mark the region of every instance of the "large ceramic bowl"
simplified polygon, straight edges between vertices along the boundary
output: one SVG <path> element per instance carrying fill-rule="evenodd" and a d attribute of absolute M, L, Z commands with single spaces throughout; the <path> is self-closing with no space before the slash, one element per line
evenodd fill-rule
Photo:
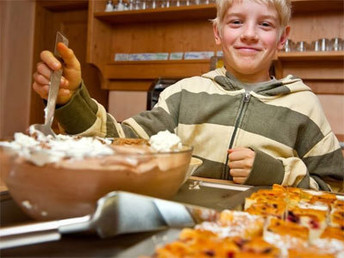
<path fill-rule="evenodd" d="M 46 220 L 59 219 L 90 214 L 94 211 L 97 200 L 109 192 L 117 190 L 126 191 L 161 198 L 168 199 L 176 194 L 188 175 L 190 161 L 193 148 L 184 146 L 182 150 L 176 152 L 154 153 L 137 153 L 133 147 L 117 146 L 117 153 L 111 156 L 99 158 L 90 158 L 82 160 L 67 160 L 54 164 L 50 164 L 40 167 L 28 162 L 21 157 L 11 157 L 8 165 L 9 171 L 6 175 L 6 184 L 13 198 L 26 214 L 37 220 Z"/>

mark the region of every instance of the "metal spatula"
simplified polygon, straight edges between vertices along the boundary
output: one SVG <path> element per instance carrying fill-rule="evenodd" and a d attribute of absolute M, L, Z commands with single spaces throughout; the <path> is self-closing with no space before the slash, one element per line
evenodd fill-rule
<path fill-rule="evenodd" d="M 191 227 L 205 220 L 216 220 L 218 215 L 216 210 L 164 200 L 126 192 L 119 192 L 115 191 L 108 194 L 98 200 L 96 210 L 94 214 L 80 217 L 61 220 L 28 224 L 19 226 L 0 228 L 0 249 L 3 249 L 57 240 L 60 240 L 62 234 L 86 231 L 95 231 L 102 238 L 112 237 L 120 234 L 153 231 L 164 229 L 168 227 Z"/>
<path fill-rule="evenodd" d="M 56 101 L 58 93 L 63 70 L 62 71 L 62 68 L 58 70 L 53 72 L 51 76 L 49 92 L 48 97 L 47 105 L 44 111 L 45 111 L 45 123 L 43 124 L 35 124 L 30 126 L 30 129 L 33 129 L 41 132 L 45 135 L 50 135 L 54 137 L 55 137 L 55 134 L 51 127 L 53 121 L 56 103 Z M 57 32 L 54 50 L 54 54 L 60 61 L 63 65 L 62 59 L 60 55 L 57 50 L 57 45 L 59 42 L 63 42 L 67 47 L 68 45 L 68 39 L 65 37 L 59 32 Z"/>

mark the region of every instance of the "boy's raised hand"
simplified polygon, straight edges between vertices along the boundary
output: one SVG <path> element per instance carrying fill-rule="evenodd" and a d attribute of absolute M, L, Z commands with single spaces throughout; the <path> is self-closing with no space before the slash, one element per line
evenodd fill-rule
<path fill-rule="evenodd" d="M 229 160 L 228 165 L 230 169 L 230 174 L 233 178 L 233 182 L 241 184 L 243 184 L 246 180 L 251 172 L 253 165 L 255 157 L 255 152 L 251 149 L 249 148 L 239 147 L 237 148 L 229 149 L 228 152 L 228 158 Z"/>
<path fill-rule="evenodd" d="M 61 81 L 60 88 L 57 100 L 57 104 L 64 104 L 68 102 L 71 98 L 73 94 L 80 85 L 81 81 L 81 68 L 80 63 L 74 54 L 73 50 L 69 48 L 62 43 L 58 43 L 57 49 L 61 56 L 64 62 L 63 69 L 63 75 Z M 33 83 L 33 88 L 43 99 L 47 99 L 49 90 L 50 81 L 50 77 L 53 70 L 57 70 L 61 68 L 62 64 L 55 57 L 52 52 L 48 51 L 42 51 L 40 55 L 42 61 L 37 64 L 36 72 L 33 75 L 34 82 Z"/>

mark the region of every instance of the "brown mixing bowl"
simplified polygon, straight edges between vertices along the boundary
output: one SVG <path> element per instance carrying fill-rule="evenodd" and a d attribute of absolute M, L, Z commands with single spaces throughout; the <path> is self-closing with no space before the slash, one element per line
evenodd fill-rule
<path fill-rule="evenodd" d="M 161 198 L 168 199 L 175 195 L 185 180 L 187 175 L 192 152 L 192 147 L 185 147 L 182 151 L 163 153 L 148 153 L 140 154 L 125 150 L 126 147 L 121 146 L 125 151 L 105 158 L 89 158 L 85 160 L 64 161 L 57 164 L 51 164 L 40 167 L 26 161 L 22 157 L 8 158 L 10 165 L 9 172 L 6 176 L 6 184 L 13 198 L 26 214 L 37 220 L 50 220 L 87 215 L 94 212 L 97 200 L 110 191 L 126 191 Z"/>

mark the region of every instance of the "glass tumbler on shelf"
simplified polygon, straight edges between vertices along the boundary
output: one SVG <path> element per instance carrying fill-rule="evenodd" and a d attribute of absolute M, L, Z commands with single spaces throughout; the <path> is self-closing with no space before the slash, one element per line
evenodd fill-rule
<path fill-rule="evenodd" d="M 147 1 L 145 0 L 143 0 L 141 6 L 142 11 L 143 10 L 147 9 Z"/>
<path fill-rule="evenodd" d="M 161 3 L 161 7 L 164 8 L 169 8 L 171 5 L 171 1 L 169 0 L 162 0 Z"/>
<path fill-rule="evenodd" d="M 145 9 L 154 9 L 158 7 L 158 1 L 156 0 L 145 0 Z"/>
<path fill-rule="evenodd" d="M 294 47 L 295 43 L 290 39 L 287 39 L 284 45 L 283 51 L 287 52 L 291 52 L 294 51 Z"/>
<path fill-rule="evenodd" d="M 105 11 L 108 12 L 114 11 L 114 7 L 112 1 L 113 0 L 108 0 L 105 8 Z"/>
<path fill-rule="evenodd" d="M 343 50 L 343 39 L 342 39 L 338 37 L 334 38 L 333 37 L 330 41 L 330 46 L 332 51 L 339 51 Z"/>
<path fill-rule="evenodd" d="M 134 8 L 134 0 L 129 0 L 128 7 L 129 10 L 133 10 Z"/>
<path fill-rule="evenodd" d="M 320 51 L 320 44 L 319 40 L 314 40 L 313 42 L 312 40 L 311 46 L 311 50 L 314 51 Z"/>
<path fill-rule="evenodd" d="M 327 38 L 322 38 L 318 40 L 319 42 L 319 51 L 328 51 L 330 50 L 330 46 L 329 41 Z"/>
<path fill-rule="evenodd" d="M 124 5 L 123 0 L 118 0 L 118 2 L 116 6 L 116 10 L 119 11 L 121 11 L 125 10 L 125 3 Z"/>
<path fill-rule="evenodd" d="M 159 6 L 159 7 L 163 8 L 167 7 L 166 4 L 166 0 L 160 0 L 159 3 L 160 1 Z"/>
<path fill-rule="evenodd" d="M 141 8 L 141 1 L 140 0 L 136 0 L 135 2 L 134 9 L 136 10 L 140 10 Z"/>
<path fill-rule="evenodd" d="M 177 7 L 181 6 L 181 1 L 179 0 L 173 0 L 175 1 L 171 1 L 171 6 L 176 6 Z"/>
<path fill-rule="evenodd" d="M 296 43 L 296 51 L 300 52 L 304 52 L 308 50 L 309 50 L 308 44 L 304 41 L 300 41 Z"/>

